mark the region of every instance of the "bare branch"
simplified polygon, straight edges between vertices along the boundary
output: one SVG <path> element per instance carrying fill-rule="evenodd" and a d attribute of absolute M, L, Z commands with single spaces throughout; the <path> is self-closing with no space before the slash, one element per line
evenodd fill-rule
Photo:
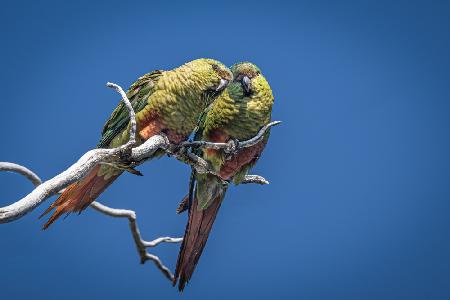
<path fill-rule="evenodd" d="M 270 127 L 275 126 L 281 123 L 281 121 L 272 121 L 260 129 L 260 130 L 256 136 L 248 140 L 244 141 L 239 141 L 238 145 L 234 145 L 233 139 L 227 143 L 216 143 L 204 141 L 188 141 L 181 143 L 181 147 L 201 147 L 219 150 L 222 149 L 227 153 L 234 152 L 240 149 L 249 147 L 253 146 L 259 142 L 263 139 L 265 133 Z"/>
<path fill-rule="evenodd" d="M 61 173 L 51 179 L 46 181 L 40 185 L 29 194 L 20 200 L 6 207 L 0 208 L 0 223 L 6 223 L 18 219 L 32 210 L 39 205 L 45 200 L 71 184 L 81 179 L 98 164 L 102 162 L 112 162 L 121 161 L 118 155 L 120 148 L 112 149 L 98 149 L 90 150 L 80 158 L 77 162 Z M 134 161 L 139 161 L 146 157 L 151 156 L 157 149 L 166 147 L 166 140 L 160 136 L 154 136 L 138 147 L 132 149 L 130 158 Z"/>
<path fill-rule="evenodd" d="M 146 248 L 155 247 L 162 243 L 178 243 L 182 241 L 182 238 L 160 237 L 151 241 L 146 241 L 142 239 L 136 220 L 136 214 L 133 210 L 117 209 L 111 208 L 98 202 L 93 202 L 90 206 L 97 211 L 106 215 L 113 217 L 124 218 L 128 218 L 131 232 L 142 264 L 143 264 L 148 260 L 152 260 L 160 271 L 170 280 L 173 280 L 173 275 L 169 270 L 156 255 L 148 253 Z M 0 162 L 0 171 L 10 171 L 18 173 L 24 176 L 32 182 L 35 186 L 39 186 L 42 182 L 40 178 L 35 173 L 23 166 L 16 164 L 5 162 Z"/>
<path fill-rule="evenodd" d="M 104 162 L 114 162 L 119 160 L 118 153 L 118 148 L 112 149 L 95 149 L 89 151 L 80 158 L 77 162 L 61 173 L 51 179 L 46 181 L 37 187 L 29 194 L 20 200 L 6 207 L 0 208 L 0 223 L 10 222 L 21 217 L 35 208 L 48 198 L 57 193 L 72 183 L 81 179 L 92 169 L 99 163 Z M 132 149 L 131 160 L 139 161 L 144 157 L 150 157 L 157 149 L 166 147 L 165 139 L 160 136 L 154 136 L 148 140 L 141 146 Z"/>
<path fill-rule="evenodd" d="M 246 141 L 242 142 L 239 143 L 239 148 L 245 148 L 250 147 L 255 145 L 263 139 L 264 137 L 265 132 L 271 127 L 281 124 L 281 121 L 272 121 L 260 129 L 260 130 L 256 136 Z"/>
<path fill-rule="evenodd" d="M 223 149 L 225 153 L 230 154 L 235 153 L 241 149 L 255 145 L 263 138 L 264 134 L 269 127 L 282 123 L 279 121 L 275 121 L 264 126 L 254 138 L 242 142 L 231 140 L 227 143 L 216 143 L 204 141 L 200 141 L 184 142 L 179 145 L 171 145 L 166 148 L 166 152 L 169 156 L 173 156 L 178 160 L 189 165 L 195 169 L 197 173 L 206 173 L 214 175 L 220 178 L 220 175 L 213 171 L 207 161 L 192 152 L 188 151 L 188 147 L 204 147 L 218 150 Z M 249 180 L 246 180 L 242 183 L 249 183 L 268 184 L 268 181 L 257 175 L 250 175 Z"/>
<path fill-rule="evenodd" d="M 182 148 L 178 148 L 174 150 L 170 149 L 172 147 L 170 147 L 166 149 L 166 153 L 170 156 L 174 157 L 178 160 L 189 165 L 195 169 L 198 173 L 207 173 L 212 174 L 216 176 L 220 176 L 219 175 L 212 171 L 209 167 L 208 163 L 202 158 L 198 156 L 191 152 L 187 151 L 187 149 L 183 147 Z"/>
<path fill-rule="evenodd" d="M 14 163 L 6 162 L 0 162 L 0 171 L 9 171 L 14 172 L 20 174 L 24 176 L 32 182 L 35 187 L 41 184 L 42 182 L 40 178 L 33 172 L 27 168 L 23 166 Z"/>
<path fill-rule="evenodd" d="M 259 175 L 246 175 L 241 183 L 242 184 L 257 184 L 266 185 L 270 182 L 263 177 Z"/>
<path fill-rule="evenodd" d="M 191 166 L 195 169 L 197 173 L 206 173 L 214 175 L 220 178 L 220 177 L 216 172 L 212 171 L 208 163 L 202 158 L 187 150 L 190 146 L 196 148 L 201 147 L 219 150 L 223 150 L 226 154 L 231 154 L 235 153 L 241 149 L 253 146 L 255 145 L 263 139 L 265 134 L 270 127 L 275 126 L 281 123 L 281 121 L 272 121 L 261 128 L 256 136 L 246 141 L 239 141 L 231 140 L 226 143 L 216 143 L 205 141 L 187 141 L 183 142 L 178 145 L 172 145 L 166 148 L 166 152 L 169 156 L 173 156 L 178 160 Z M 269 182 L 261 176 L 255 175 L 249 175 L 248 179 L 246 179 L 241 183 L 247 183 L 268 184 Z"/>
<path fill-rule="evenodd" d="M 128 149 L 135 145 L 136 141 L 135 137 L 136 131 L 136 126 L 137 128 L 136 122 L 135 113 L 130 101 L 129 100 L 126 94 L 120 86 L 114 83 L 108 82 L 107 82 L 106 86 L 114 89 L 122 96 L 122 100 L 127 108 L 129 112 L 130 120 L 130 127 L 129 138 L 128 142 L 119 148 Z"/>
<path fill-rule="evenodd" d="M 116 209 L 108 207 L 98 202 L 92 202 L 91 207 L 100 212 L 109 216 L 113 217 L 124 218 L 128 218 L 129 222 L 130 229 L 142 264 L 149 260 L 153 261 L 157 267 L 169 280 L 173 280 L 173 275 L 169 269 L 163 264 L 159 257 L 153 254 L 148 253 L 146 249 L 150 247 L 154 247 L 162 243 L 178 243 L 182 241 L 182 238 L 162 237 L 156 239 L 152 241 L 147 241 L 143 240 L 138 226 L 136 220 L 136 214 L 134 211 L 122 209 Z"/>
<path fill-rule="evenodd" d="M 134 111 L 129 100 L 121 87 L 112 83 L 108 83 L 107 85 L 117 90 L 121 95 L 122 99 L 129 111 L 130 117 L 130 140 L 124 145 L 118 148 L 106 149 L 94 149 L 89 151 L 81 157 L 78 161 L 63 172 L 49 180 L 46 181 L 40 185 L 29 194 L 20 200 L 6 207 L 0 208 L 0 223 L 10 222 L 19 218 L 31 211 L 45 200 L 71 184 L 81 179 L 98 164 L 103 162 L 110 163 L 118 162 L 121 160 L 120 155 L 125 150 L 130 150 L 131 153 L 129 159 L 133 161 L 141 161 L 151 156 L 158 148 L 165 149 L 168 145 L 167 138 L 160 136 L 154 136 L 138 147 L 132 148 L 135 144 L 136 123 Z"/>

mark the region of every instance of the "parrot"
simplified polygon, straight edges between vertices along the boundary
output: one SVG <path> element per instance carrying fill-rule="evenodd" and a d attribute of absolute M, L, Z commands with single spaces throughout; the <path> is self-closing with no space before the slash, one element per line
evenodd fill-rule
<path fill-rule="evenodd" d="M 165 134 L 170 142 L 176 145 L 187 139 L 198 124 L 201 115 L 223 91 L 232 79 L 232 73 L 226 66 L 217 60 L 206 58 L 201 58 L 186 63 L 169 71 L 156 70 L 144 75 L 131 85 L 126 94 L 129 99 L 136 114 L 137 129 L 136 133 L 137 145 L 141 144 L 154 135 Z M 41 216 L 45 215 L 56 208 L 42 229 L 46 229 L 63 214 L 74 212 L 80 213 L 91 203 L 116 179 L 126 170 L 138 175 L 141 173 L 132 168 L 100 164 L 95 167 L 82 179 L 68 186 L 59 197 Z M 105 124 L 97 148 L 114 148 L 124 144 L 129 140 L 130 121 L 129 112 L 122 101 L 113 112 Z M 161 156 L 165 153 L 160 149 L 149 159 Z"/>
<path fill-rule="evenodd" d="M 204 159 L 215 174 L 201 174 L 192 169 L 189 195 L 184 198 L 177 211 L 179 213 L 187 209 L 189 214 L 184 236 L 178 256 L 173 282 L 174 287 L 178 283 L 178 290 L 182 291 L 192 275 L 205 246 L 214 221 L 225 195 L 229 183 L 239 184 L 258 160 L 268 140 L 269 133 L 267 130 L 261 141 L 251 147 L 239 149 L 230 156 L 222 150 L 210 149 L 194 149 L 193 152 Z M 233 80 L 212 105 L 210 109 L 203 117 L 196 133 L 194 139 L 218 143 L 225 143 L 231 140 L 237 142 L 249 139 L 257 135 L 260 129 L 270 122 L 274 98 L 270 86 L 258 67 L 251 62 L 243 62 L 232 65 Z"/>

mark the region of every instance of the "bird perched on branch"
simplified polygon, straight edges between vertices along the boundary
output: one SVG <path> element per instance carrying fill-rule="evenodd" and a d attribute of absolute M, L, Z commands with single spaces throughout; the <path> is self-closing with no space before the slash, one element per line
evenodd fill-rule
<path fill-rule="evenodd" d="M 192 275 L 204 248 L 214 221 L 226 193 L 228 182 L 239 184 L 258 160 L 268 140 L 269 132 L 267 132 L 262 140 L 254 146 L 241 149 L 230 156 L 222 150 L 206 149 L 196 153 L 208 162 L 211 168 L 220 177 L 210 174 L 199 174 L 193 173 L 189 195 L 184 198 L 180 207 L 189 207 L 189 216 L 178 258 L 173 285 L 179 280 L 178 288 L 181 292 Z M 274 99 L 269 85 L 258 67 L 251 63 L 246 62 L 235 64 L 231 69 L 234 78 L 225 91 L 219 96 L 205 116 L 194 139 L 220 143 L 224 143 L 233 140 L 246 140 L 254 137 L 263 126 L 270 122 L 272 107 Z M 182 205 L 188 202 L 190 205 Z"/>
<path fill-rule="evenodd" d="M 137 145 L 153 136 L 164 132 L 171 143 L 177 144 L 187 139 L 197 125 L 200 117 L 204 111 L 226 87 L 232 76 L 230 70 L 218 61 L 211 59 L 197 59 L 172 70 L 168 71 L 156 70 L 141 77 L 127 90 L 127 95 L 136 113 L 137 131 Z M 82 211 L 100 195 L 124 170 L 139 174 L 140 173 L 129 167 L 125 166 L 97 165 L 92 171 L 81 180 L 70 185 L 60 196 L 41 216 L 45 215 L 55 208 L 54 212 L 42 228 L 45 229 L 63 214 Z M 130 119 L 128 110 L 124 104 L 120 103 L 104 126 L 101 139 L 96 148 L 114 148 L 127 143 L 129 139 Z M 154 154 L 154 157 L 162 155 L 161 151 Z"/>

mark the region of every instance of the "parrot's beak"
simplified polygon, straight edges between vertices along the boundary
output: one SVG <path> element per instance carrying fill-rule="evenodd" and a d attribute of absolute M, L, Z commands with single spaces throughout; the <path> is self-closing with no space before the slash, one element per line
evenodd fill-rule
<path fill-rule="evenodd" d="M 244 76 L 242 79 L 242 84 L 246 92 L 246 93 L 250 93 L 251 87 L 251 81 L 248 76 Z"/>
<path fill-rule="evenodd" d="M 222 79 L 221 78 L 219 86 L 216 88 L 216 92 L 222 91 L 228 84 L 228 80 Z"/>

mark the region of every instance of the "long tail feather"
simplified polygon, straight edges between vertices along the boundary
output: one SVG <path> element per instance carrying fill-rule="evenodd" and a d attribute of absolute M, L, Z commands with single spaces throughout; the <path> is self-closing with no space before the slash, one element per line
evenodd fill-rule
<path fill-rule="evenodd" d="M 220 193 L 216 194 L 214 198 L 209 203 L 208 207 L 203 209 L 198 207 L 198 197 L 195 197 L 193 202 L 189 209 L 189 219 L 186 227 L 183 241 L 179 253 L 173 283 L 174 287 L 179 279 L 178 289 L 182 292 L 186 284 L 190 279 L 193 273 L 205 246 L 209 235 L 225 194 L 225 188 Z"/>
<path fill-rule="evenodd" d="M 55 210 L 43 227 L 43 231 L 46 229 L 63 214 L 69 214 L 73 212 L 78 212 L 80 213 L 86 208 L 122 173 L 116 174 L 106 179 L 102 176 L 98 176 L 97 174 L 101 166 L 97 166 L 84 178 L 79 181 L 74 183 L 65 189 L 63 193 L 59 197 L 39 218 L 41 218 L 46 215 L 55 208 Z"/>

